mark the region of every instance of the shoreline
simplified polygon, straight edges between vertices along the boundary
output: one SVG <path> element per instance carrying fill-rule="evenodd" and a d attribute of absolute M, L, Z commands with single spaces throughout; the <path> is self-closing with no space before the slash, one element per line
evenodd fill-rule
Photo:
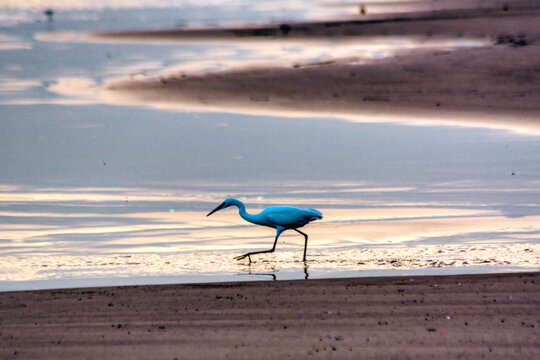
<path fill-rule="evenodd" d="M 469 9 L 448 11 L 442 16 L 432 13 L 403 21 L 397 18 L 368 22 L 352 21 L 287 24 L 292 29 L 285 35 L 268 34 L 263 29 L 280 29 L 275 26 L 234 29 L 132 31 L 94 34 L 91 38 L 116 41 L 189 41 L 222 40 L 243 42 L 255 41 L 259 44 L 325 40 L 346 47 L 348 42 L 368 37 L 415 36 L 418 42 L 433 41 L 434 47 L 400 50 L 383 59 L 367 60 L 352 56 L 308 62 L 292 61 L 287 64 L 279 61 L 202 73 L 189 73 L 178 69 L 159 74 L 112 80 L 105 84 L 104 95 L 105 101 L 124 104 L 142 104 L 166 108 L 240 112 L 252 114 L 286 114 L 290 116 L 336 116 L 359 122 L 389 121 L 489 127 L 536 135 L 540 135 L 540 92 L 536 84 L 540 83 L 540 65 L 536 59 L 540 58 L 540 5 L 530 2 L 527 10 L 491 11 Z M 492 45 L 469 47 L 452 46 L 436 47 L 437 40 L 474 39 L 486 41 Z"/>
<path fill-rule="evenodd" d="M 267 271 L 263 268 L 251 273 L 221 274 L 201 274 L 197 275 L 191 274 L 169 275 L 146 275 L 107 277 L 96 277 L 57 279 L 25 280 L 17 281 L 0 281 L 0 293 L 27 291 L 40 291 L 82 288 L 166 285 L 171 284 L 181 285 L 192 284 L 241 282 L 274 281 L 319 280 L 336 280 L 350 278 L 390 278 L 412 276 L 418 276 L 422 277 L 431 276 L 437 277 L 442 276 L 479 275 L 529 273 L 538 271 L 539 266 L 483 265 L 470 265 L 458 267 L 441 265 L 441 267 L 402 269 L 397 268 L 391 269 L 376 269 L 348 270 L 328 272 L 313 271 L 308 268 L 294 270 L 289 268 L 278 272 Z"/>
<path fill-rule="evenodd" d="M 437 276 L 419 276 L 247 282 L 89 288 L 0 293 L 0 357 L 5 358 L 118 358 L 127 356 L 131 358 L 261 358 L 326 357 L 332 355 L 351 359 L 366 356 L 376 359 L 388 357 L 426 359 L 437 356 L 445 359 L 488 356 L 499 359 L 534 359 L 538 352 L 538 318 L 540 272 L 530 273 Z"/>

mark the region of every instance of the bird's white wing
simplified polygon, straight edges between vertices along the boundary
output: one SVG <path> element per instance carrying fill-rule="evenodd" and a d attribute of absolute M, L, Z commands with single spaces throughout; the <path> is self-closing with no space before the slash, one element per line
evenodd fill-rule
<path fill-rule="evenodd" d="M 261 214 L 268 221 L 275 226 L 281 226 L 287 228 L 295 228 L 303 226 L 307 224 L 312 218 L 312 214 L 308 212 L 304 211 L 306 209 L 300 209 L 292 207 L 282 206 L 277 206 L 265 209 Z"/>

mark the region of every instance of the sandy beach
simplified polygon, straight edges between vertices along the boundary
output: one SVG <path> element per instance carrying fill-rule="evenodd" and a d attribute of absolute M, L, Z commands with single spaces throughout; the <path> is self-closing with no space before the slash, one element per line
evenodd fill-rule
<path fill-rule="evenodd" d="M 344 21 L 282 24 L 241 28 L 184 30 L 180 29 L 126 32 L 105 32 L 92 35 L 94 39 L 138 41 L 231 41 L 264 43 L 327 40 L 339 42 L 357 39 L 405 37 L 416 39 L 420 43 L 431 40 L 435 47 L 403 50 L 385 58 L 368 61 L 354 57 L 337 57 L 321 61 L 256 64 L 252 66 L 193 74 L 170 71 L 165 75 L 113 80 L 107 85 L 108 97 L 115 101 L 169 107 L 186 107 L 216 110 L 231 110 L 252 113 L 285 113 L 295 115 L 339 116 L 361 121 L 392 120 L 414 122 L 433 122 L 502 128 L 528 133 L 539 134 L 540 94 L 538 86 L 540 79 L 540 6 L 534 1 L 516 2 L 509 8 L 447 10 L 437 12 L 374 16 Z M 473 39 L 486 41 L 486 46 L 439 48 L 435 44 L 450 39 L 458 42 Z"/>
<path fill-rule="evenodd" d="M 0 293 L 0 358 L 5 359 L 101 359 L 105 358 L 156 359 L 273 359 L 298 358 L 443 359 L 476 358 L 511 359 L 536 359 L 540 348 L 539 337 L 540 273 L 417 277 L 358 278 L 319 280 L 277 281 L 73 289 Z"/>

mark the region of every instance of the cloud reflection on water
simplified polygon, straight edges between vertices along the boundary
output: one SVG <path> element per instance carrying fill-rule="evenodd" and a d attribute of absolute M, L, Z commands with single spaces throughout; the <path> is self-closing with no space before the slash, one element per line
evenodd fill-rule
<path fill-rule="evenodd" d="M 222 212 L 212 219 L 205 217 L 206 211 L 222 199 L 222 194 L 202 189 L 198 194 L 183 195 L 177 190 L 73 188 L 19 188 L 5 185 L 1 187 L 0 208 L 0 281 L 18 281 L 73 277 L 152 276 L 216 273 L 225 274 L 244 273 L 244 264 L 235 262 L 231 257 L 250 249 L 264 249 L 271 246 L 275 230 L 246 224 L 235 211 Z M 531 267 L 540 267 L 539 252 L 540 216 L 532 213 L 522 217 L 507 217 L 499 210 L 483 204 L 460 206 L 433 201 L 432 203 L 401 205 L 399 199 L 375 206 L 343 207 L 348 202 L 339 197 L 319 197 L 315 187 L 310 195 L 297 196 L 305 191 L 290 186 L 288 191 L 272 201 L 298 205 L 315 204 L 325 215 L 323 220 L 305 227 L 310 239 L 308 250 L 309 266 L 315 271 L 334 271 L 372 269 L 425 268 L 445 266 L 496 265 Z M 298 268 L 302 250 L 302 238 L 291 232 L 286 232 L 281 238 L 275 253 L 257 257 L 247 272 L 285 271 Z M 248 202 L 248 211 L 255 212 L 270 204 L 255 191 L 244 199 Z M 396 188 L 396 194 L 418 191 L 413 188 Z M 366 192 L 389 192 L 388 188 L 380 189 L 365 187 Z M 334 195 L 351 196 L 338 186 Z M 353 193 L 361 189 L 352 186 Z"/>

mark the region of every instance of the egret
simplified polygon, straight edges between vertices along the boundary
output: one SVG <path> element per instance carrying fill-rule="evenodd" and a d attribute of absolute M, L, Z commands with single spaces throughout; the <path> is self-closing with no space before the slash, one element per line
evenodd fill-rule
<path fill-rule="evenodd" d="M 298 229 L 312 221 L 322 219 L 322 213 L 314 209 L 304 209 L 287 206 L 275 206 L 269 207 L 257 214 L 250 214 L 246 212 L 245 205 L 239 200 L 232 198 L 227 198 L 216 208 L 207 214 L 208 216 L 222 209 L 232 206 L 237 206 L 239 210 L 239 214 L 244 220 L 258 225 L 267 226 L 276 229 L 276 235 L 273 246 L 270 250 L 257 251 L 251 252 L 235 257 L 236 260 L 242 260 L 247 256 L 251 264 L 251 255 L 257 254 L 274 252 L 280 234 L 284 231 L 289 229 L 294 230 L 304 236 L 305 242 L 303 257 L 303 261 L 306 262 L 306 253 L 307 249 L 308 235 Z"/>

